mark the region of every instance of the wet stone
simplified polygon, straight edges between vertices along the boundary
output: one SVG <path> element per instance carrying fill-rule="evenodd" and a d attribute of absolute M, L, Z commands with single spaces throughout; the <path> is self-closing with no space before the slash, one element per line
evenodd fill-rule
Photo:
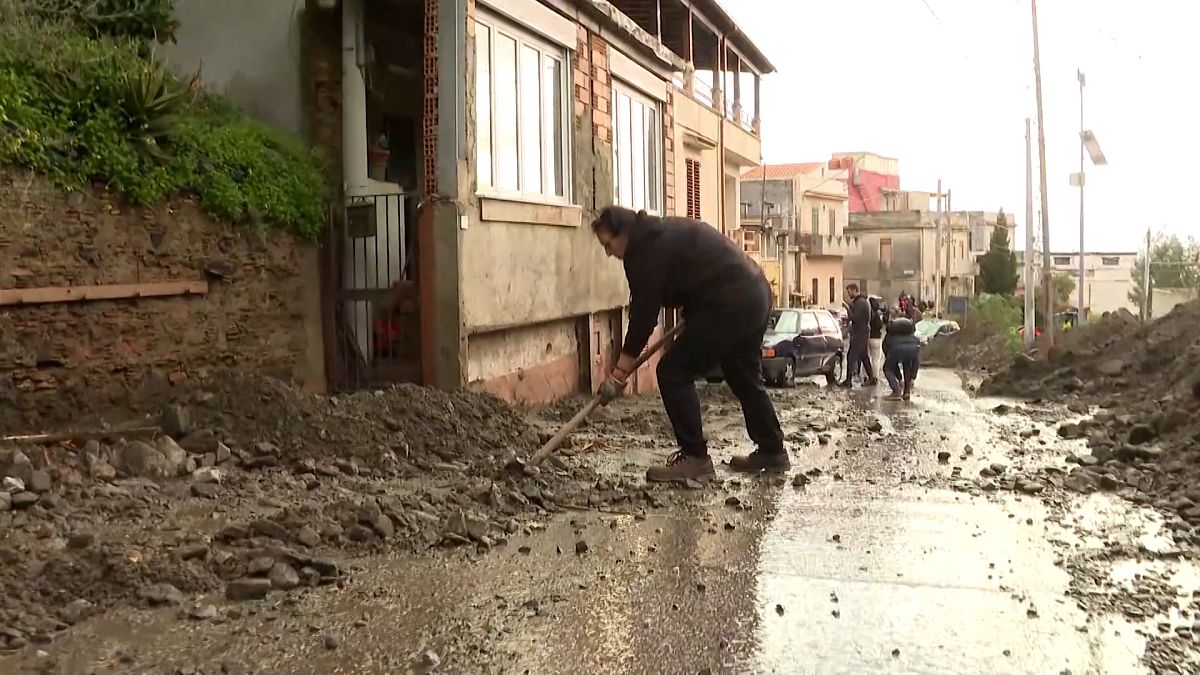
<path fill-rule="evenodd" d="M 245 578 L 229 582 L 226 587 L 226 599 L 241 601 L 262 599 L 269 593 L 273 586 L 271 579 L 257 578 Z"/>
<path fill-rule="evenodd" d="M 184 599 L 184 594 L 172 585 L 165 583 L 158 583 L 142 586 L 138 591 L 138 597 L 153 605 L 176 605 L 181 603 Z"/>

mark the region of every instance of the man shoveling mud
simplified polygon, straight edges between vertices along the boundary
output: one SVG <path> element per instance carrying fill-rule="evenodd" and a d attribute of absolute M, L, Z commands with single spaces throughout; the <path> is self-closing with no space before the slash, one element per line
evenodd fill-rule
<path fill-rule="evenodd" d="M 629 325 L 617 365 L 600 390 L 602 402 L 608 403 L 624 391 L 635 360 L 645 347 L 663 307 L 681 308 L 687 326 L 657 366 L 658 387 L 679 446 L 664 465 L 648 469 L 647 480 L 661 482 L 709 479 L 715 474 L 703 431 L 700 402 L 693 381 L 719 364 L 727 383 L 742 405 L 747 431 L 758 449 L 746 456 L 734 457 L 730 463 L 732 469 L 750 472 L 791 467 L 784 449 L 780 424 L 761 377 L 761 346 L 771 308 L 769 283 L 758 269 L 732 241 L 704 222 L 676 217 L 661 218 L 615 206 L 605 209 L 591 226 L 608 255 L 622 260 L 631 292 Z"/>

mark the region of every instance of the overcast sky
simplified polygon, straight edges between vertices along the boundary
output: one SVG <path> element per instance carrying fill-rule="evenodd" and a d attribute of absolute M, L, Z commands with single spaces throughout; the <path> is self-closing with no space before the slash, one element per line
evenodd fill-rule
<path fill-rule="evenodd" d="M 954 209 L 993 210 L 1002 207 L 1019 223 L 1016 248 L 1024 248 L 1025 196 L 1024 118 L 1033 119 L 1035 218 L 1038 209 L 1037 136 L 1029 0 L 828 0 L 821 2 L 770 0 L 722 0 L 723 5 L 779 69 L 763 83 L 763 152 L 768 163 L 827 160 L 833 151 L 871 151 L 900 159 L 901 188 L 934 191 L 939 177 L 952 192 Z M 1038 5 L 1045 117 L 1051 248 L 1056 251 L 1079 250 L 1079 196 L 1068 176 L 1079 169 L 1079 93 L 1075 68 L 1085 72 L 1085 127 L 1094 131 L 1110 164 L 1087 169 L 1087 250 L 1132 250 L 1139 246 L 1148 226 L 1200 238 L 1200 214 L 1191 205 L 1198 176 L 1192 163 L 1200 158 L 1200 139 L 1196 127 L 1200 105 L 1200 37 L 1200 2 L 1177 0 L 1044 0 Z"/>

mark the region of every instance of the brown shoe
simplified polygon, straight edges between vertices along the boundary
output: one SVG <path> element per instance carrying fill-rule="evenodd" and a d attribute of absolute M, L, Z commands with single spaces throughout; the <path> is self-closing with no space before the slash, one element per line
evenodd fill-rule
<path fill-rule="evenodd" d="M 701 457 L 686 455 L 681 452 L 675 452 L 670 455 L 664 465 L 650 467 L 647 471 L 646 478 L 648 482 L 684 482 L 688 480 L 706 481 L 715 477 L 715 469 L 711 459 L 707 456 Z"/>
<path fill-rule="evenodd" d="M 791 465 L 790 460 L 786 452 L 782 451 L 773 453 L 756 450 L 750 454 L 731 458 L 729 465 L 732 470 L 749 473 L 757 473 L 765 470 L 774 471 L 784 471 L 790 469 Z"/>

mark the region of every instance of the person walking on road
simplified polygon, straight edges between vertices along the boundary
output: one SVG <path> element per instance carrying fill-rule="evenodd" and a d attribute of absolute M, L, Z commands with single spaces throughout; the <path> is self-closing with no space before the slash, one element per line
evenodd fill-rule
<path fill-rule="evenodd" d="M 850 345 L 848 351 L 848 360 L 845 380 L 841 383 L 842 387 L 853 387 L 853 377 L 861 368 L 865 368 L 866 386 L 875 386 L 877 382 L 868 354 L 871 331 L 870 326 L 873 314 L 870 302 L 860 291 L 858 285 L 852 283 L 847 286 L 847 295 L 850 299 L 849 319 L 850 323 Z"/>
<path fill-rule="evenodd" d="M 681 217 L 660 218 L 614 205 L 603 210 L 591 228 L 608 255 L 622 260 L 631 293 L 629 324 L 617 364 L 599 392 L 605 406 L 624 392 L 635 358 L 643 351 L 664 307 L 682 309 L 685 328 L 661 358 L 657 368 L 658 388 L 679 447 L 663 465 L 649 468 L 646 479 L 653 482 L 676 482 L 711 479 L 715 474 L 703 430 L 700 404 L 694 381 L 719 364 L 728 385 L 741 404 L 748 434 L 757 447 L 751 454 L 732 458 L 730 468 L 740 471 L 784 470 L 790 467 L 777 414 L 761 379 L 761 348 L 771 309 L 769 284 L 762 272 L 731 240 L 706 223 Z"/>
<path fill-rule="evenodd" d="M 891 390 L 891 395 L 885 396 L 885 400 L 910 400 L 912 391 L 919 367 L 920 353 L 920 340 L 915 334 L 915 322 L 906 316 L 901 316 L 889 322 L 883 344 L 884 359 L 883 371 Z"/>

